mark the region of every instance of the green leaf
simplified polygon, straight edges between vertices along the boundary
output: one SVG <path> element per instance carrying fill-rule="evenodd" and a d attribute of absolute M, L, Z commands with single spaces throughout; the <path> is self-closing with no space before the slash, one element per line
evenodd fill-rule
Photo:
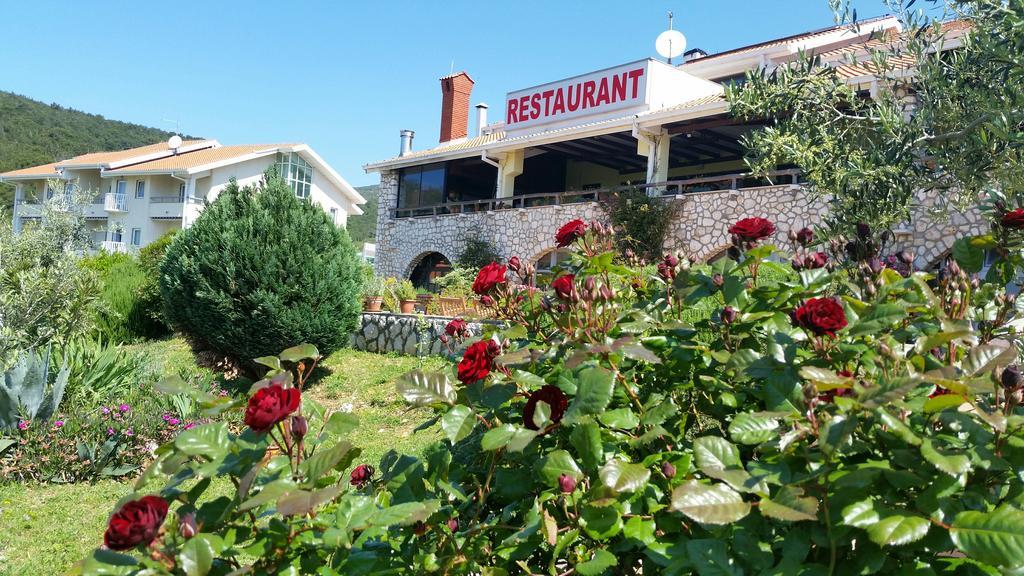
<path fill-rule="evenodd" d="M 348 454 L 352 451 L 352 445 L 348 442 L 342 441 L 328 449 L 320 447 L 313 456 L 307 459 L 302 462 L 302 468 L 305 472 L 307 477 L 306 484 L 312 485 L 331 469 L 339 468 L 343 469 L 348 466 L 341 467 L 337 466 L 347 459 L 351 460 L 356 456 Z"/>
<path fill-rule="evenodd" d="M 210 543 L 204 535 L 200 534 L 191 538 L 182 546 L 181 551 L 178 556 L 179 565 L 184 571 L 187 576 L 205 576 L 211 570 L 215 553 Z"/>
<path fill-rule="evenodd" d="M 536 436 L 538 432 L 531 430 L 517 427 L 510 424 L 504 424 L 487 431 L 481 439 L 481 445 L 484 450 L 491 451 L 507 447 L 510 451 L 517 452 L 522 451 Z"/>
<path fill-rule="evenodd" d="M 951 525 L 950 535 L 957 548 L 971 558 L 987 564 L 1006 567 L 1016 567 L 1024 564 L 1024 512 L 1004 504 L 992 512 L 965 511 L 958 514 Z"/>
<path fill-rule="evenodd" d="M 957 263 L 967 272 L 972 273 L 979 273 L 984 265 L 985 255 L 985 245 L 989 243 L 983 239 L 987 237 L 990 241 L 991 235 L 980 237 L 966 237 L 957 239 L 954 243 L 952 249 L 952 254 Z"/>
<path fill-rule="evenodd" d="M 890 432 L 909 444 L 915 446 L 920 446 L 921 440 L 904 422 L 884 408 L 879 408 L 877 411 L 881 423 L 888 427 Z"/>
<path fill-rule="evenodd" d="M 924 439 L 920 448 L 922 456 L 930 463 L 943 472 L 952 476 L 959 476 L 966 473 L 971 469 L 971 465 L 969 457 L 963 454 L 952 454 L 936 449 L 930 439 Z"/>
<path fill-rule="evenodd" d="M 109 550 L 97 549 L 83 562 L 81 572 L 82 576 L 119 576 L 138 573 L 138 561 L 134 557 Z"/>
<path fill-rule="evenodd" d="M 998 366 L 1013 363 L 1016 359 L 1016 349 L 1012 346 L 1003 346 L 992 344 L 983 344 L 970 349 L 963 364 L 964 371 L 969 375 L 983 375 L 994 371 Z"/>
<path fill-rule="evenodd" d="M 789 486 L 783 486 L 773 498 L 763 498 L 759 505 L 759 510 L 763 515 L 780 520 L 791 522 L 806 520 L 817 520 L 818 501 L 815 497 L 805 496 L 802 488 Z"/>
<path fill-rule="evenodd" d="M 611 538 L 620 533 L 623 527 L 621 514 L 616 505 L 598 506 L 586 505 L 581 512 L 581 526 L 588 535 L 596 540 L 603 540 Z"/>
<path fill-rule="evenodd" d="M 956 408 L 964 404 L 968 400 L 964 397 L 955 393 L 945 394 L 932 397 L 925 401 L 923 408 L 924 413 L 931 413 L 940 412 L 947 409 Z"/>
<path fill-rule="evenodd" d="M 870 539 L 879 546 L 899 546 L 911 543 L 921 539 L 926 535 L 930 527 L 930 522 L 926 519 L 919 516 L 900 514 L 894 514 L 886 517 L 870 525 L 866 529 Z"/>
<path fill-rule="evenodd" d="M 469 406 L 463 405 L 456 405 L 443 415 L 441 422 L 441 427 L 446 436 L 452 444 L 456 443 L 467 437 L 472 431 L 476 422 L 476 417 L 473 411 Z"/>
<path fill-rule="evenodd" d="M 575 425 L 570 434 L 570 441 L 582 461 L 584 468 L 591 470 L 595 469 L 604 459 L 603 448 L 599 426 L 592 420 L 588 418 Z"/>
<path fill-rule="evenodd" d="M 538 401 L 535 405 L 533 416 L 533 425 L 538 430 L 544 430 L 548 425 L 550 421 L 551 407 L 546 401 Z"/>
<path fill-rule="evenodd" d="M 618 459 L 612 459 L 601 468 L 599 474 L 602 484 L 616 493 L 629 492 L 635 492 L 646 484 L 650 476 L 650 471 L 641 464 L 631 463 Z"/>
<path fill-rule="evenodd" d="M 576 572 L 582 576 L 598 576 L 602 574 L 609 568 L 617 565 L 618 561 L 615 555 L 603 549 L 597 549 L 589 560 L 576 565 Z"/>
<path fill-rule="evenodd" d="M 848 331 L 849 336 L 856 336 L 881 332 L 891 327 L 897 322 L 906 317 L 907 313 L 902 305 L 894 304 L 878 304 L 869 309 L 866 314 L 861 315 L 859 319 Z"/>
<path fill-rule="evenodd" d="M 438 500 L 428 500 L 423 502 L 410 502 L 382 508 L 373 515 L 370 521 L 371 525 L 385 527 L 395 525 L 406 526 L 425 521 L 441 507 Z"/>
<path fill-rule="evenodd" d="M 750 511 L 750 504 L 744 501 L 740 494 L 724 484 L 705 485 L 692 480 L 676 488 L 672 494 L 672 509 L 680 512 L 698 522 L 708 524 L 728 524 L 744 518 Z"/>
<path fill-rule="evenodd" d="M 322 505 L 333 500 L 342 490 L 342 486 L 335 485 L 312 491 L 302 490 L 295 490 L 280 497 L 277 503 L 277 512 L 284 516 L 305 515 Z"/>
<path fill-rule="evenodd" d="M 881 381 L 876 385 L 869 387 L 859 393 L 857 399 L 865 408 L 872 409 L 886 405 L 895 400 L 903 398 L 909 391 L 914 389 L 922 383 L 922 379 L 917 376 L 907 376 Z"/>
<path fill-rule="evenodd" d="M 174 442 L 175 447 L 183 453 L 192 456 L 203 456 L 212 460 L 223 457 L 227 453 L 229 446 L 227 423 L 221 422 L 201 425 L 182 432 L 178 435 Z"/>
<path fill-rule="evenodd" d="M 778 436 L 778 413 L 758 412 L 760 413 L 739 413 L 729 425 L 728 431 L 733 440 L 741 444 L 750 445 L 760 444 Z"/>
<path fill-rule="evenodd" d="M 640 422 L 636 414 L 629 408 L 621 408 L 619 409 L 611 410 L 604 412 L 598 418 L 601 423 L 610 428 L 615 428 L 625 430 L 630 430 L 637 427 Z"/>
<path fill-rule="evenodd" d="M 819 446 L 824 453 L 828 454 L 833 453 L 849 441 L 857 427 L 857 420 L 855 416 L 837 415 L 832 418 L 820 429 Z"/>
<path fill-rule="evenodd" d="M 603 412 L 611 400 L 614 386 L 614 372 L 598 366 L 591 366 L 580 370 L 577 380 L 577 392 L 568 411 L 566 418 L 569 422 L 573 422 L 582 415 L 589 414 L 599 414 Z"/>
<path fill-rule="evenodd" d="M 873 500 L 869 498 L 848 505 L 844 507 L 841 513 L 843 519 L 842 523 L 846 525 L 861 528 L 867 528 L 878 522 L 880 518 L 879 512 L 875 509 Z"/>
<path fill-rule="evenodd" d="M 733 467 L 741 467 L 741 463 L 738 449 L 726 439 L 715 436 L 704 436 L 694 439 L 694 452 L 698 468 L 705 472 L 707 468 L 714 468 L 723 469 Z"/>
<path fill-rule="evenodd" d="M 744 573 L 740 566 L 729 557 L 727 547 L 724 541 L 716 539 L 694 539 L 686 542 L 686 550 L 690 561 L 694 566 L 699 576 L 743 576 Z"/>
<path fill-rule="evenodd" d="M 563 473 L 578 480 L 583 476 L 582 472 L 577 465 L 571 454 L 565 450 L 554 450 L 545 456 L 540 472 L 545 484 L 549 486 L 558 486 L 559 478 Z"/>
<path fill-rule="evenodd" d="M 318 359 L 320 356 L 318 349 L 313 345 L 307 343 L 292 347 L 285 350 L 277 356 L 282 361 L 296 362 L 301 360 L 312 359 Z"/>
<path fill-rule="evenodd" d="M 455 404 L 456 394 L 447 374 L 439 372 L 424 372 L 415 370 L 400 377 L 396 384 L 397 389 L 406 401 L 414 406 L 426 406 L 436 404 Z"/>
<path fill-rule="evenodd" d="M 358 427 L 359 421 L 357 417 L 351 413 L 338 411 L 334 411 L 329 416 L 325 424 L 325 430 L 331 434 L 340 436 L 347 435 Z"/>

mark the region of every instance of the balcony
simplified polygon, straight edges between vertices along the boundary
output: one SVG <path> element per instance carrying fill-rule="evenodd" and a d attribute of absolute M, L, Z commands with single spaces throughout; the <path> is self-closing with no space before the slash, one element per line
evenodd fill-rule
<path fill-rule="evenodd" d="M 152 196 L 148 208 L 150 218 L 159 219 L 181 219 L 185 209 L 186 203 L 181 196 L 176 195 L 172 196 Z"/>
<path fill-rule="evenodd" d="M 126 243 L 122 241 L 105 240 L 100 243 L 101 249 L 109 253 L 128 253 L 128 247 Z"/>
<path fill-rule="evenodd" d="M 106 193 L 104 201 L 104 209 L 108 212 L 127 212 L 127 195 L 119 193 Z"/>

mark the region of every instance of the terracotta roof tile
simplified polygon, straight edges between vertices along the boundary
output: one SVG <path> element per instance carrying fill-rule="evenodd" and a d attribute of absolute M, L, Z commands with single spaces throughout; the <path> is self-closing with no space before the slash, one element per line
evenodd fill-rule
<path fill-rule="evenodd" d="M 127 160 L 135 157 L 158 153 L 168 150 L 166 141 L 150 145 L 118 151 L 93 152 L 77 156 L 57 163 L 57 165 L 65 167 L 89 165 L 102 165 Z M 209 142 L 211 146 L 215 145 L 212 141 L 196 140 L 182 142 L 183 147 Z"/>
<path fill-rule="evenodd" d="M 0 173 L 0 177 L 5 178 L 21 178 L 35 176 L 42 178 L 55 177 L 59 175 L 56 168 L 56 162 L 43 165 L 23 168 L 2 173 Z"/>
<path fill-rule="evenodd" d="M 293 144 L 255 144 L 253 145 L 237 145 L 208 148 L 130 165 L 105 172 L 108 174 L 160 171 L 184 171 L 206 165 L 252 154 L 264 152 L 276 152 L 280 149 L 295 145 Z"/>

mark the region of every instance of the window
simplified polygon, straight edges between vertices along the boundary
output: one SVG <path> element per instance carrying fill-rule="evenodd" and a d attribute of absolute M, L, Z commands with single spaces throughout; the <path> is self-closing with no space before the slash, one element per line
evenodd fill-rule
<path fill-rule="evenodd" d="M 289 184 L 297 197 L 304 199 L 309 198 L 311 188 L 312 172 L 312 168 L 299 154 L 292 152 L 293 153 L 278 154 L 275 166 L 279 176 Z"/>
<path fill-rule="evenodd" d="M 126 192 L 126 188 L 127 184 L 125 180 L 118 180 L 116 187 L 116 193 L 123 196 Z"/>
<path fill-rule="evenodd" d="M 122 229 L 115 229 L 111 230 L 110 237 L 111 241 L 120 243 L 122 240 Z"/>
<path fill-rule="evenodd" d="M 446 173 L 444 162 L 408 168 L 402 170 L 400 175 L 398 208 L 411 208 L 431 206 L 443 203 L 445 199 L 445 177 Z"/>
<path fill-rule="evenodd" d="M 131 235 L 131 244 L 137 247 L 141 246 L 142 240 L 142 232 L 141 228 L 132 228 Z"/>
<path fill-rule="evenodd" d="M 337 208 L 331 208 L 329 209 L 329 213 L 331 220 L 333 224 L 338 225 L 338 212 Z"/>
<path fill-rule="evenodd" d="M 135 194 L 135 198 L 144 198 L 145 194 L 145 182 L 140 180 L 141 181 L 136 181 Z"/>
<path fill-rule="evenodd" d="M 178 199 L 179 202 L 183 202 L 185 201 L 186 193 L 186 184 L 182 182 L 179 186 Z"/>

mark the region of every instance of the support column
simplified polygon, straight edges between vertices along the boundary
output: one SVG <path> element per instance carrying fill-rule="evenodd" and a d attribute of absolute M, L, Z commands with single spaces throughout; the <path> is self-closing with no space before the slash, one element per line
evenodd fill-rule
<path fill-rule="evenodd" d="M 647 156 L 647 165 L 646 184 L 668 181 L 668 174 L 670 154 L 670 144 L 672 135 L 663 130 L 656 132 L 649 132 L 635 129 L 634 134 L 637 139 L 637 155 Z M 651 188 L 647 188 L 649 195 L 658 195 L 662 191 Z"/>
<path fill-rule="evenodd" d="M 19 207 L 21 198 L 23 191 L 23 185 L 19 183 L 15 185 L 13 210 L 12 211 L 13 216 L 12 225 L 12 230 L 16 233 L 20 232 L 21 229 L 19 213 Z"/>
<path fill-rule="evenodd" d="M 505 198 L 512 197 L 514 193 L 514 186 L 515 178 L 523 172 L 524 149 L 518 149 L 504 154 L 498 161 L 498 177 L 496 195 L 497 198 Z"/>
<path fill-rule="evenodd" d="M 185 196 L 182 208 L 182 223 L 181 228 L 184 229 L 189 228 L 192 222 L 190 218 L 190 211 L 195 193 L 195 176 L 189 178 L 186 184 Z"/>

